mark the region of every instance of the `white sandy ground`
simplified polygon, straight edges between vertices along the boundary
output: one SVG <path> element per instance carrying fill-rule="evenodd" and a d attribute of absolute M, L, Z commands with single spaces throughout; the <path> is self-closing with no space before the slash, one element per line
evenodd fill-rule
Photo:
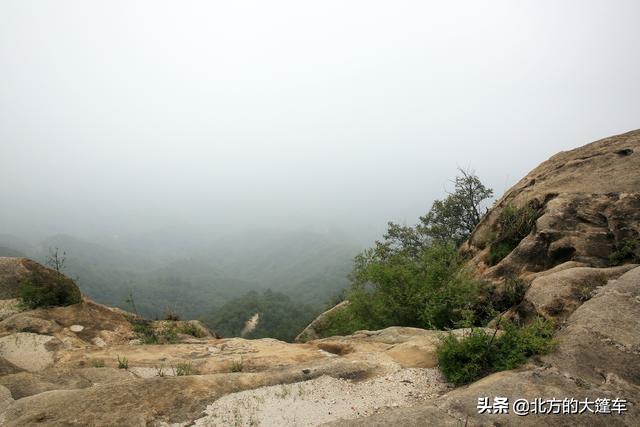
<path fill-rule="evenodd" d="M 437 369 L 404 369 L 388 375 L 368 380 L 357 382 L 324 376 L 304 382 L 266 387 L 226 395 L 207 407 L 206 416 L 195 421 L 195 426 L 314 426 L 340 419 L 352 419 L 378 413 L 390 408 L 410 406 L 425 402 L 449 390 L 450 387 Z"/>

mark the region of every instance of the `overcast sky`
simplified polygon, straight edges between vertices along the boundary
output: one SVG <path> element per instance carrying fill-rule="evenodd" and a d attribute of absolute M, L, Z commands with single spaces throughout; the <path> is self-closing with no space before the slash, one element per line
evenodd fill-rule
<path fill-rule="evenodd" d="M 556 152 L 640 127 L 640 4 L 637 0 L 433 1 L 132 1 L 48 1 L 0 0 L 0 233 L 107 233 L 184 224 L 211 230 L 267 225 L 286 227 L 339 227 L 356 231 L 379 230 L 389 220 L 414 223 L 444 191 L 458 166 L 472 167 L 499 195 L 532 168 Z"/>

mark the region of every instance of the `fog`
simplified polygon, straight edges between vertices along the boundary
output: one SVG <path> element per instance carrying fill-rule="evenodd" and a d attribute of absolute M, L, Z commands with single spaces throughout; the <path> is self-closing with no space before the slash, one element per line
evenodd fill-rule
<path fill-rule="evenodd" d="M 65 233 L 83 236 L 116 236 L 127 233 L 172 230 L 194 236 L 265 227 L 289 229 L 340 230 L 362 240 L 376 238 L 388 220 L 413 223 L 448 189 L 458 167 L 470 167 L 499 195 L 532 168 L 556 152 L 639 127 L 640 100 L 640 4 L 636 1 L 321 1 L 233 1 L 40 1 L 2 0 L 0 10 L 0 233 L 34 237 Z"/>

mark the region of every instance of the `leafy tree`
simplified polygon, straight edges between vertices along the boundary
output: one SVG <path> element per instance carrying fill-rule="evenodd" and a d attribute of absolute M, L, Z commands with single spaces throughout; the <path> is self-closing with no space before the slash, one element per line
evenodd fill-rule
<path fill-rule="evenodd" d="M 467 274 L 455 247 L 451 243 L 439 242 L 426 247 L 415 257 L 399 252 L 386 259 L 361 257 L 352 277 L 353 283 L 349 298 L 350 304 L 348 308 L 356 319 L 369 328 L 376 329 L 394 325 L 441 329 L 458 326 L 468 321 L 481 294 L 482 286 Z"/>
<path fill-rule="evenodd" d="M 468 238 L 482 218 L 482 204 L 493 196 L 493 190 L 485 186 L 473 172 L 459 169 L 460 175 L 454 179 L 455 189 L 447 198 L 441 201 L 437 199 L 433 204 L 431 210 L 424 216 L 420 218 L 421 223 L 417 226 L 417 233 L 427 235 L 434 240 L 448 240 L 460 245 Z"/>
<path fill-rule="evenodd" d="M 390 222 L 382 239 L 355 257 L 353 270 L 350 275 L 351 287 L 348 297 L 350 305 L 327 320 L 327 333 L 356 328 L 378 329 L 394 325 L 441 329 L 476 324 L 488 317 L 491 310 L 486 303 L 486 287 L 471 277 L 465 269 L 456 247 L 467 238 L 481 219 L 481 204 L 493 195 L 492 190 L 485 187 L 474 173 L 460 170 L 461 175 L 454 179 L 455 191 L 442 201 L 435 201 L 431 209 L 415 227 L 401 225 Z"/>

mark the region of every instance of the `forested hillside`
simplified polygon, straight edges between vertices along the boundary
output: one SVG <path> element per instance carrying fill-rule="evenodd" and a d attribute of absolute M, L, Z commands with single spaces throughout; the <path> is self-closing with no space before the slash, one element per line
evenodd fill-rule
<path fill-rule="evenodd" d="M 46 264 L 50 249 L 58 248 L 61 254 L 66 253 L 65 272 L 76 280 L 83 293 L 99 302 L 133 311 L 150 318 L 162 318 L 170 313 L 185 318 L 200 318 L 223 329 L 223 334 L 239 334 L 237 326 L 243 323 L 258 310 L 264 315 L 253 335 L 292 338 L 315 315 L 325 308 L 326 302 L 348 285 L 347 275 L 352 267 L 352 260 L 359 250 L 358 245 L 339 233 L 322 233 L 269 230 L 257 230 L 214 238 L 178 236 L 174 233 L 147 235 L 123 236 L 116 240 L 96 239 L 97 243 L 66 235 L 53 236 L 39 242 L 29 244 L 11 236 L 0 236 L 0 246 L 7 255 L 16 256 L 23 255 Z"/>

